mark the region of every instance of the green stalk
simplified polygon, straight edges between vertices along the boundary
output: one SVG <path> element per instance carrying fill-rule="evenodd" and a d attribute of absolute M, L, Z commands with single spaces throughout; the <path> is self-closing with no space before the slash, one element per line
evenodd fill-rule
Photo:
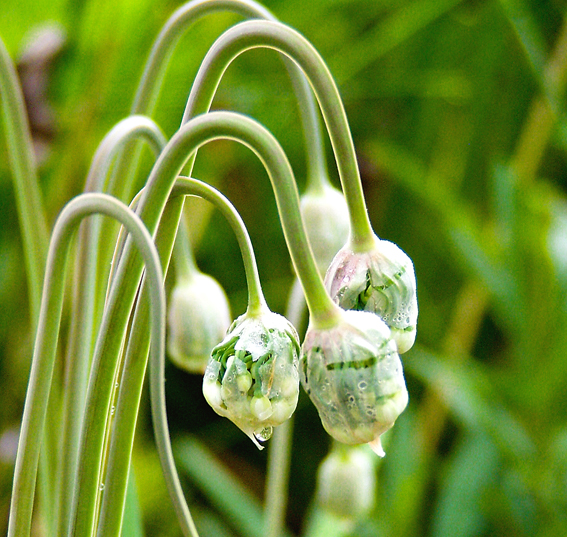
<path fill-rule="evenodd" d="M 69 344 L 67 350 L 66 363 L 65 396 L 57 477 L 57 504 L 51 515 L 55 518 L 57 535 L 65 535 L 70 525 L 72 501 L 75 489 L 81 424 L 83 419 L 90 359 L 98 316 L 94 313 L 103 306 L 102 300 L 97 297 L 103 295 L 101 282 L 97 282 L 97 264 L 101 227 L 100 219 L 84 222 L 80 228 L 79 242 L 76 259 Z M 113 192 L 116 186 L 107 180 L 113 159 L 122 148 L 134 139 L 141 138 L 145 140 L 157 156 L 166 143 L 165 137 L 157 125 L 151 120 L 142 116 L 131 116 L 115 125 L 102 141 L 95 154 L 86 181 L 85 192 Z M 100 292 L 94 291 L 100 286 Z"/>
<path fill-rule="evenodd" d="M 268 21 L 247 21 L 234 26 L 221 35 L 209 50 L 200 68 L 191 91 L 184 115 L 184 120 L 209 110 L 217 88 L 225 71 L 233 60 L 245 51 L 260 47 L 274 49 L 294 60 L 303 71 L 310 82 L 321 109 L 330 137 L 343 189 L 350 213 L 351 229 L 351 246 L 354 251 L 364 251 L 374 247 L 375 239 L 367 213 L 354 147 L 345 111 L 335 83 L 322 58 L 309 42 L 296 31 L 280 23 Z"/>
<path fill-rule="evenodd" d="M 119 534 L 122 521 L 120 511 L 115 508 L 124 498 L 126 488 L 136 421 L 143 385 L 143 375 L 145 371 L 148 339 L 142 327 L 146 326 L 148 319 L 147 302 L 143 291 L 138 301 L 125 361 L 108 459 L 98 532 L 99 537 L 105 537 Z M 169 491 L 184 534 L 195 537 L 197 533 L 184 498 L 175 467 L 170 443 L 165 406 L 165 396 L 163 375 L 164 361 L 162 356 L 159 361 L 152 360 L 150 366 L 152 398 L 152 411 L 157 446 Z M 178 196 L 193 195 L 201 197 L 213 203 L 227 219 L 237 238 L 242 254 L 248 285 L 250 306 L 252 310 L 264 308 L 265 304 L 251 242 L 243 222 L 236 210 L 225 197 L 216 190 L 205 183 L 192 179 L 180 178 L 176 182 L 169 201 Z"/>
<path fill-rule="evenodd" d="M 23 96 L 14 65 L 1 38 L 0 39 L 0 93 L 3 102 L 4 120 L 7 136 L 7 146 L 13 177 L 15 194 L 22 236 L 28 286 L 32 330 L 35 330 L 40 308 L 43 276 L 49 241 L 48 226 L 38 179 L 32 143 Z"/>
<path fill-rule="evenodd" d="M 182 218 L 178 229 L 174 247 L 173 256 L 175 266 L 176 276 L 178 280 L 191 281 L 194 275 L 199 272 L 191 244 L 185 221 L 185 218 Z"/>
<path fill-rule="evenodd" d="M 14 190 L 22 238 L 30 310 L 31 332 L 35 331 L 39 315 L 44 272 L 49 240 L 48 226 L 35 161 L 32 142 L 23 95 L 16 70 L 2 39 L 0 37 L 0 96 L 2 100 L 9 162 L 13 173 Z M 43 441 L 45 448 L 41 455 L 40 470 L 40 479 L 42 508 L 48 514 L 51 507 L 54 483 L 53 460 L 54 448 L 58 434 L 57 426 L 45 431 Z M 54 396 L 51 403 L 54 411 L 59 408 L 60 398 Z"/>
<path fill-rule="evenodd" d="M 269 445 L 265 494 L 264 519 L 264 532 L 267 537 L 282 537 L 285 533 L 285 517 L 287 505 L 289 475 L 291 460 L 291 448 L 293 433 L 294 415 L 284 423 L 275 429 Z M 302 291 L 295 280 L 290 293 L 285 316 L 298 330 L 300 334 L 305 329 L 302 325 L 304 321 L 306 306 Z"/>
<path fill-rule="evenodd" d="M 305 291 L 313 322 L 319 326 L 334 326 L 340 315 L 340 311 L 327 294 L 311 252 L 300 215 L 297 190 L 291 169 L 283 151 L 271 134 L 250 118 L 229 112 L 216 112 L 198 117 L 181 128 L 168 143 L 153 169 L 139 204 L 139 213 L 150 231 L 155 232 L 175 179 L 192 153 L 205 143 L 218 139 L 231 139 L 239 141 L 253 149 L 269 171 L 292 259 Z M 142 271 L 141 262 L 132 256 L 132 247 L 127 241 L 113 283 L 95 352 L 95 375 L 91 376 L 87 401 L 86 425 L 82 441 L 81 470 L 75 510 L 76 515 L 75 532 L 79 535 L 89 535 L 93 527 L 98 492 L 94 486 L 100 475 L 105 425 L 99 417 L 108 415 L 116 364 L 106 363 L 102 357 L 118 355 Z M 159 249 L 164 246 L 171 248 L 179 221 L 182 203 L 171 209 L 171 214 L 166 223 L 168 229 L 162 242 L 156 239 Z"/>
<path fill-rule="evenodd" d="M 161 314 L 160 322 L 152 322 L 152 334 L 156 345 L 160 344 L 163 353 L 165 335 L 164 318 L 165 301 L 163 291 L 161 270 L 152 240 L 139 218 L 130 210 L 114 198 L 101 194 L 84 194 L 67 203 L 56 222 L 48 255 L 46 273 L 28 391 L 25 404 L 16 463 L 10 513 L 8 537 L 28 537 L 30 533 L 36 480 L 41 441 L 44 429 L 56 353 L 64 292 L 64 281 L 71 238 L 83 218 L 94 213 L 102 213 L 121 221 L 129 230 L 143 255 L 148 273 L 152 281 L 152 302 Z"/>
<path fill-rule="evenodd" d="M 132 114 L 152 115 L 165 74 L 165 68 L 179 39 L 198 19 L 218 11 L 229 11 L 248 18 L 277 21 L 276 17 L 260 4 L 251 0 L 194 0 L 184 5 L 174 12 L 161 31 L 153 45 L 138 88 L 131 111 Z M 295 89 L 300 107 L 305 140 L 308 176 L 316 180 L 320 177 L 327 177 L 324 149 L 319 118 L 311 90 L 303 74 L 292 61 L 286 60 L 286 64 Z"/>
<path fill-rule="evenodd" d="M 180 38 L 196 21 L 203 17 L 219 11 L 230 11 L 247 18 L 259 18 L 267 20 L 277 20 L 266 8 L 252 0 L 194 0 L 178 8 L 165 24 L 152 46 L 131 110 L 131 114 L 143 114 L 149 116 L 153 113 L 163 81 L 167 64 Z M 324 147 L 320 120 L 311 89 L 304 75 L 294 62 L 286 58 L 285 60 L 298 100 L 303 128 L 306 152 L 308 185 L 316 186 L 330 183 L 327 172 Z M 129 143 L 118 160 L 116 167 L 116 176 L 126 177 L 122 191 L 117 195 L 121 199 L 130 199 L 135 174 L 139 161 L 141 148 L 139 144 Z M 103 267 L 107 266 L 111 254 L 106 250 L 101 256 L 101 263 Z"/>

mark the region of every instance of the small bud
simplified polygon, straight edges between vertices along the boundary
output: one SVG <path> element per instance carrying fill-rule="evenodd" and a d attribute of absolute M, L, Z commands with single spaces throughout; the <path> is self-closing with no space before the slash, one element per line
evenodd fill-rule
<path fill-rule="evenodd" d="M 212 349 L 222 340 L 227 329 L 230 325 L 231 317 L 228 300 L 222 288 L 215 279 L 200 272 L 196 272 L 189 279 L 178 282 L 173 289 L 171 295 L 168 316 L 168 354 L 174 364 L 182 369 L 192 373 L 203 373 Z"/>
<path fill-rule="evenodd" d="M 352 522 L 356 522 L 368 513 L 374 505 L 376 482 L 374 464 L 371 452 L 364 447 L 354 446 L 342 446 L 328 454 L 319 467 L 317 477 L 317 495 L 319 503 L 322 507 L 334 515 Z"/>
<path fill-rule="evenodd" d="M 376 314 L 383 319 L 390 328 L 399 353 L 404 353 L 412 347 L 415 340 L 418 311 L 415 274 L 411 259 L 396 245 L 388 241 L 376 239 L 376 246 L 371 252 L 354 253 L 348 246 L 343 247 L 337 254 L 329 267 L 325 279 L 325 284 L 333 300 L 343 309 L 350 310 L 368 311 Z"/>
<path fill-rule="evenodd" d="M 300 374 L 302 384 L 318 411 L 325 430 L 338 441 L 347 444 L 369 443 L 378 455 L 384 456 L 378 437 L 392 427 L 396 419 L 407 405 L 408 397 L 401 362 L 388 327 L 378 316 L 367 312 L 345 311 L 338 326 L 328 329 L 317 329 L 309 328 L 304 341 L 300 363 Z"/>
<path fill-rule="evenodd" d="M 325 273 L 334 256 L 348 240 L 350 227 L 348 207 L 341 191 L 329 185 L 325 185 L 322 192 L 307 192 L 301 197 L 300 206 L 306 230 L 317 265 L 321 274 Z"/>
<path fill-rule="evenodd" d="M 252 439 L 259 449 L 263 449 L 259 443 L 269 439 L 275 426 L 279 425 L 289 418 L 296 408 L 299 391 L 299 377 L 297 369 L 299 351 L 298 336 L 293 326 L 283 317 L 272 312 L 265 312 L 258 317 L 245 314 L 237 319 L 230 328 L 224 340 L 214 348 L 208 362 L 203 381 L 203 393 L 207 401 L 219 415 L 227 417 Z"/>

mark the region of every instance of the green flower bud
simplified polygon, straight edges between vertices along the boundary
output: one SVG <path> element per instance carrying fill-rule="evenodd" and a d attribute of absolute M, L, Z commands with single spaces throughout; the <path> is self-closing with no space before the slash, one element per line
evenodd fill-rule
<path fill-rule="evenodd" d="M 167 348 L 169 357 L 175 365 L 191 373 L 204 373 L 212 348 L 222 340 L 231 321 L 230 307 L 226 296 L 222 288 L 215 279 L 200 272 L 195 272 L 190 278 L 179 281 L 174 287 L 171 294 L 168 315 L 168 333 Z"/>
<path fill-rule="evenodd" d="M 337 254 L 329 267 L 325 279 L 325 284 L 333 300 L 343 309 L 350 310 L 368 311 L 376 314 L 383 319 L 390 328 L 399 353 L 404 353 L 412 347 L 415 340 L 418 311 L 415 274 L 411 259 L 396 245 L 388 241 L 376 239 L 376 246 L 372 251 L 359 253 L 353 251 L 346 245 Z"/>
<path fill-rule="evenodd" d="M 273 427 L 281 424 L 290 417 L 296 408 L 299 391 L 299 377 L 297 369 L 299 350 L 298 337 L 294 327 L 283 316 L 270 312 L 265 312 L 258 317 L 245 314 L 237 319 L 230 328 L 224 340 L 214 348 L 208 362 L 203 381 L 203 393 L 206 400 L 219 415 L 227 417 L 249 436 L 258 447 L 263 448 L 257 441 L 267 441 L 271 436 Z"/>
<path fill-rule="evenodd" d="M 334 256 L 348 240 L 350 227 L 348 207 L 341 191 L 329 185 L 325 185 L 322 191 L 307 192 L 301 197 L 300 206 L 305 227 L 316 262 L 321 274 L 325 273 Z"/>
<path fill-rule="evenodd" d="M 384 456 L 379 437 L 392 426 L 398 416 L 406 408 L 408 397 L 401 362 L 388 327 L 378 316 L 367 312 L 345 311 L 338 326 L 328 329 L 308 329 L 303 345 L 300 367 L 301 382 L 318 411 L 325 430 L 338 441 L 347 444 L 368 443 L 379 456 Z"/>
<path fill-rule="evenodd" d="M 342 446 L 341 448 L 335 449 L 325 458 L 318 469 L 317 478 L 317 496 L 319 504 L 325 509 L 334 515 L 352 522 L 355 522 L 367 514 L 374 506 L 376 482 L 374 463 L 371 452 L 364 447 Z"/>

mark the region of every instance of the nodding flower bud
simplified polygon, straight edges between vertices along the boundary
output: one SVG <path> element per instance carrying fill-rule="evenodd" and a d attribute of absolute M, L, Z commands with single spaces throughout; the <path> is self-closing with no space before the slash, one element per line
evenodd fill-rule
<path fill-rule="evenodd" d="M 329 267 L 325 279 L 325 284 L 333 300 L 344 310 L 359 310 L 373 312 L 383 319 L 390 328 L 399 353 L 404 353 L 412 347 L 415 340 L 418 311 L 415 274 L 411 259 L 396 245 L 388 241 L 376 239 L 376 245 L 372 251 L 359 253 L 353 251 L 346 245 L 337 254 Z"/>
<path fill-rule="evenodd" d="M 302 384 L 318 411 L 325 430 L 338 441 L 347 444 L 368 443 L 379 456 L 384 456 L 379 437 L 392 427 L 397 417 L 406 408 L 408 397 L 401 362 L 388 327 L 377 315 L 368 312 L 345 311 L 341 320 L 337 326 L 325 329 L 309 328 L 305 337 L 299 369 Z"/>
<path fill-rule="evenodd" d="M 168 315 L 168 332 L 167 349 L 170 358 L 175 365 L 189 372 L 202 374 L 205 370 L 211 351 L 223 338 L 231 322 L 231 316 L 228 300 L 220 284 L 212 277 L 197 271 L 188 279 L 184 278 L 177 282 L 171 293 Z"/>
<path fill-rule="evenodd" d="M 355 522 L 368 514 L 374 505 L 376 484 L 375 467 L 371 452 L 364 446 L 343 446 L 333 449 L 325 458 L 319 467 L 317 475 L 317 496 L 319 505 L 334 515 L 351 522 Z"/>
<path fill-rule="evenodd" d="M 257 316 L 244 314 L 233 323 L 223 341 L 213 349 L 203 380 L 203 393 L 207 401 L 219 415 L 227 417 L 249 436 L 259 449 L 263 449 L 259 443 L 269 439 L 275 426 L 279 425 L 291 417 L 296 407 L 299 393 L 299 378 L 297 369 L 299 350 L 298 337 L 294 327 L 282 316 L 269 311 Z"/>
<path fill-rule="evenodd" d="M 325 273 L 334 256 L 348 240 L 350 227 L 348 207 L 341 191 L 325 183 L 321 191 L 307 192 L 301 197 L 300 206 L 305 227 L 316 262 L 321 274 Z"/>

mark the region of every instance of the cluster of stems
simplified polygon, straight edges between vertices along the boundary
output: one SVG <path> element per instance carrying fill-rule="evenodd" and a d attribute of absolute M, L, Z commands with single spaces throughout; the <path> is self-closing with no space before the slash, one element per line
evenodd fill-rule
<path fill-rule="evenodd" d="M 297 96 L 305 135 L 308 192 L 319 192 L 330 186 L 326 167 L 320 112 L 328 132 L 348 209 L 350 225 L 349 247 L 358 253 L 374 247 L 375 239 L 366 210 L 352 139 L 339 93 L 323 60 L 306 39 L 251 0 L 193 0 L 173 13 L 153 45 L 130 114 L 106 135 L 94 156 L 83 194 L 70 201 L 58 218 L 49 240 L 20 90 L 9 57 L 0 41 L 0 88 L 26 257 L 32 327 L 37 331 L 15 469 L 8 536 L 30 536 L 37 482 L 40 486 L 40 510 L 48 535 L 120 536 L 126 502 L 133 443 L 146 369 L 149 363 L 152 413 L 157 446 L 166 480 L 184 535 L 197 535 L 174 465 L 166 416 L 164 377 L 165 306 L 164 283 L 171 258 L 189 247 L 173 248 L 187 195 L 198 196 L 214 204 L 231 224 L 241 249 L 248 286 L 248 316 L 261 318 L 266 309 L 251 243 L 239 215 L 224 196 L 205 183 L 179 175 L 190 175 L 199 147 L 220 138 L 236 141 L 250 148 L 262 162 L 271 181 L 288 250 L 310 314 L 309 325 L 318 330 L 332 330 L 341 324 L 343 313 L 327 293 L 300 213 L 300 200 L 293 171 L 281 146 L 270 132 L 250 117 L 226 111 L 209 111 L 218 84 L 232 60 L 245 51 L 262 46 L 283 54 Z M 209 50 L 194 81 L 179 130 L 168 140 L 152 118 L 165 68 L 177 41 L 196 19 L 218 10 L 229 10 L 252 20 L 240 23 L 224 32 Z M 282 523 L 282 494 L 289 451 L 290 426 L 275 436 L 267 497 L 267 526 L 269 535 L 279 535 Z M 67 349 L 60 350 L 58 343 L 67 261 L 76 229 L 79 237 L 75 255 L 71 320 Z M 151 147 L 156 159 L 150 173 L 141 183 L 137 174 L 142 139 Z M 97 213 L 109 216 L 124 226 L 113 245 L 108 241 L 110 221 L 84 217 Z M 45 424 L 54 407 L 63 418 L 56 434 L 47 434 Z M 53 379 L 56 360 L 63 360 L 65 375 L 61 382 Z M 188 240 L 182 232 L 177 240 Z"/>

